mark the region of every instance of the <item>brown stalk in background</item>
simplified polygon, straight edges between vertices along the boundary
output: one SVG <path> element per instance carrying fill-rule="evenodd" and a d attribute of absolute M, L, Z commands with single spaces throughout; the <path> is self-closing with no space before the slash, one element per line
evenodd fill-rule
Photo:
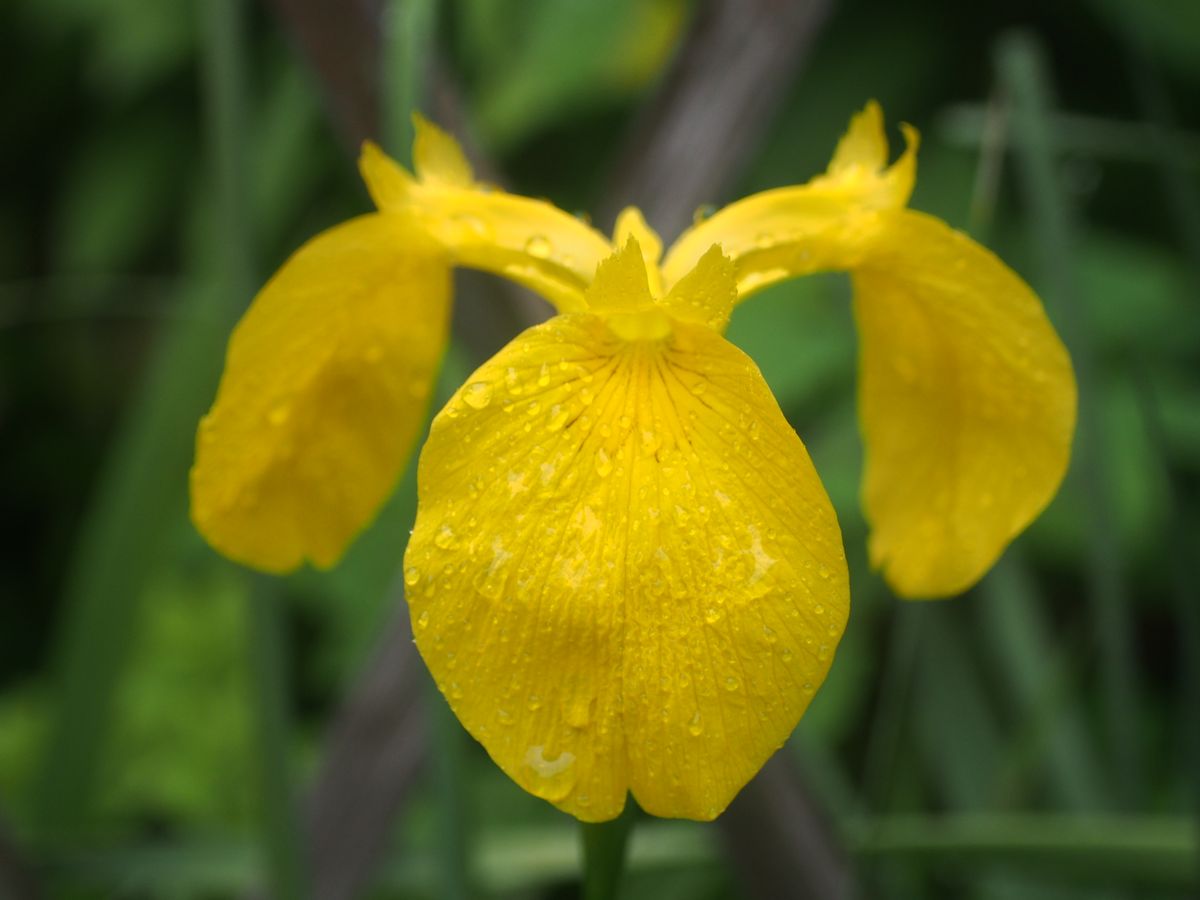
<path fill-rule="evenodd" d="M 0 820 L 0 898 L 7 900 L 38 900 L 42 895 L 22 854 L 11 836 L 5 823 Z"/>
<path fill-rule="evenodd" d="M 721 197 L 759 143 L 828 15 L 832 0 L 709 0 L 699 9 L 669 71 L 639 117 L 616 169 L 604 222 L 620 207 L 634 202 L 666 237 L 686 227 L 696 206 Z M 355 896 L 368 882 L 384 850 L 391 826 L 418 774 L 426 752 L 425 717 L 419 701 L 423 684 L 402 597 L 397 596 L 395 618 L 336 714 L 307 804 L 307 847 L 314 896 L 336 900 Z M 719 820 L 732 860 L 755 897 L 835 898 L 849 893 L 850 871 L 830 828 L 805 791 L 789 757 L 777 753 Z M 368 0 L 267 0 L 314 70 L 338 132 L 351 148 L 378 133 L 379 9 Z M 544 310 L 513 291 L 482 305 L 509 323 L 506 329 L 472 315 L 455 319 L 462 340 L 480 360 L 495 352 L 498 334 L 511 334 L 544 318 Z M 464 112 L 451 79 L 442 71 L 435 80 L 433 101 L 437 118 L 461 136 Z M 476 169 L 497 182 L 494 167 L 468 144 Z"/>

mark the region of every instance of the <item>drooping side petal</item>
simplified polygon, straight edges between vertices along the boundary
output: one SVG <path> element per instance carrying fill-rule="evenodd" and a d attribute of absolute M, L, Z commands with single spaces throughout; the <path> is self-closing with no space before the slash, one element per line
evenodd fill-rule
<path fill-rule="evenodd" d="M 364 144 L 359 166 L 377 208 L 410 214 L 445 248 L 455 264 L 494 273 L 524 285 L 541 294 L 560 311 L 583 310 L 583 291 L 594 275 L 599 262 L 613 251 L 607 239 L 585 222 L 545 201 L 527 198 L 474 182 L 460 149 L 449 135 L 422 119 L 417 119 L 416 160 L 421 178 L 415 179 L 371 142 Z"/>
<path fill-rule="evenodd" d="M 685 231 L 669 250 L 663 264 L 663 281 L 668 290 L 693 269 L 710 247 L 717 244 L 733 262 L 738 275 L 738 301 L 777 281 L 829 268 L 843 267 L 845 250 L 856 243 L 854 234 L 839 233 L 853 227 L 856 214 L 905 206 L 913 187 L 919 137 L 914 128 L 902 125 L 907 147 L 897 162 L 886 168 L 888 146 L 878 105 L 873 102 L 854 118 L 838 146 L 827 172 L 804 184 L 760 192 L 723 208 L 710 217 Z"/>
<path fill-rule="evenodd" d="M 863 500 L 870 527 L 870 558 L 900 595 L 912 597 L 941 597 L 965 590 L 987 571 L 1010 541 L 1039 514 L 1056 492 L 1067 467 L 1075 422 L 1076 392 L 1070 360 L 1036 296 L 1024 282 L 989 251 L 931 216 L 899 209 L 883 215 L 868 261 L 854 272 L 854 309 L 860 337 L 859 411 L 866 452 Z"/>
<path fill-rule="evenodd" d="M 419 430 L 447 336 L 449 304 L 449 269 L 441 250 L 400 217 L 369 214 L 322 233 L 299 249 L 263 288 L 233 333 L 215 404 L 200 425 L 191 482 L 191 516 L 202 535 L 223 554 L 258 569 L 279 573 L 293 570 L 306 560 L 322 568 L 335 564 L 352 538 L 374 517 L 401 472 Z"/>
<path fill-rule="evenodd" d="M 656 815 L 708 819 L 715 817 L 791 732 L 827 671 L 848 612 L 847 575 L 836 518 L 806 453 L 752 362 L 708 327 L 680 322 L 661 340 L 624 340 L 599 315 L 562 315 L 523 334 L 477 371 L 437 417 L 419 463 L 419 518 L 407 552 L 405 578 L 418 648 L 460 720 L 519 785 L 581 819 L 598 822 L 618 815 L 630 789 L 644 809 Z"/>

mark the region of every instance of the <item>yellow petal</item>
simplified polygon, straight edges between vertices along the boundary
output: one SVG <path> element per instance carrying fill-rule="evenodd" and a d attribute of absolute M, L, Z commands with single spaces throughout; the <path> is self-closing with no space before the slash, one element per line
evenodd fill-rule
<path fill-rule="evenodd" d="M 710 247 L 718 244 L 733 261 L 738 277 L 739 302 L 776 281 L 825 269 L 850 267 L 846 252 L 862 242 L 853 234 L 859 214 L 904 206 L 911 192 L 915 177 L 916 153 L 919 141 L 916 129 L 902 125 L 907 147 L 898 161 L 885 170 L 887 146 L 878 105 L 872 103 L 852 121 L 851 127 L 839 145 L 827 173 L 803 185 L 765 191 L 733 203 L 684 232 L 668 252 L 663 264 L 664 285 L 669 289 L 691 270 Z"/>
<path fill-rule="evenodd" d="M 613 251 L 608 241 L 591 226 L 547 202 L 523 197 L 470 181 L 470 170 L 453 162 L 462 155 L 450 137 L 439 130 L 435 139 L 427 126 L 418 132 L 416 157 L 423 167 L 420 179 L 415 179 L 370 142 L 364 143 L 359 169 L 378 208 L 384 211 L 400 211 L 412 217 L 444 248 L 455 264 L 495 273 L 528 287 L 542 295 L 561 312 L 584 309 L 583 294 L 599 263 Z"/>
<path fill-rule="evenodd" d="M 724 255 L 719 246 L 715 246 L 702 256 L 695 268 L 678 282 L 664 301 L 664 306 L 677 318 L 700 323 L 720 333 L 724 331 L 737 298 L 736 276 L 732 261 Z"/>
<path fill-rule="evenodd" d="M 449 307 L 448 269 L 440 250 L 399 217 L 369 214 L 322 233 L 299 249 L 264 287 L 232 334 L 223 376 L 213 408 L 201 423 L 191 481 L 191 515 L 199 531 L 221 553 L 257 569 L 285 573 L 307 560 L 322 568 L 335 564 L 352 538 L 369 522 L 390 493 L 417 436 L 446 339 Z"/>
<path fill-rule="evenodd" d="M 961 592 L 980 578 L 1008 544 L 1043 509 L 1055 493 L 1067 467 L 1075 420 L 1076 392 L 1070 361 L 1039 301 L 1026 284 L 990 252 L 933 217 L 910 211 L 885 214 L 868 262 L 854 273 L 855 311 L 861 342 L 859 405 L 866 455 L 863 501 L 871 527 L 870 557 L 899 595 L 929 598 Z"/>
<path fill-rule="evenodd" d="M 423 183 L 471 189 L 475 184 L 472 169 L 460 146 L 454 138 L 419 114 L 415 112 L 412 117 L 415 130 L 413 150 L 413 162 L 417 175 Z"/>
<path fill-rule="evenodd" d="M 613 334 L 602 317 L 579 314 L 558 317 L 523 334 L 474 374 L 436 419 L 420 460 L 418 520 L 407 552 L 405 578 L 418 647 L 442 691 L 467 729 L 518 784 L 584 821 L 607 820 L 619 814 L 629 789 L 644 809 L 659 816 L 713 819 L 789 735 L 828 669 L 848 611 L 847 575 L 836 518 L 802 444 L 786 422 L 753 362 L 708 327 L 679 322 L 662 340 L 627 341 Z"/>
<path fill-rule="evenodd" d="M 888 157 L 888 143 L 885 132 L 882 110 L 877 101 L 871 100 L 862 111 L 853 116 L 846 132 L 839 141 L 827 170 L 829 175 L 837 175 L 860 169 L 876 174 L 886 166 Z"/>
<path fill-rule="evenodd" d="M 617 217 L 614 230 L 614 245 L 618 248 L 623 248 L 630 238 L 634 238 L 640 246 L 646 266 L 650 290 L 656 297 L 662 294 L 661 278 L 658 266 L 662 253 L 662 242 L 659 236 L 646 222 L 640 210 L 631 206 L 625 208 Z"/>

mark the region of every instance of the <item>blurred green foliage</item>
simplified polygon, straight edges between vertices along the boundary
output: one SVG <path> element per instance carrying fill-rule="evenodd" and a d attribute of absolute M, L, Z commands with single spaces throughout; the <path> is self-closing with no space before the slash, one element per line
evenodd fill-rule
<path fill-rule="evenodd" d="M 897 846 L 847 824 L 846 836 L 879 896 L 1084 897 L 1109 879 L 1179 897 L 1194 891 L 1198 768 L 1194 554 L 1200 540 L 1200 250 L 1187 223 L 1200 216 L 1200 6 L 1192 0 L 1041 3 L 843 0 L 793 84 L 763 86 L 785 100 L 735 193 L 802 181 L 822 168 L 849 115 L 871 96 L 924 133 L 915 205 L 978 234 L 1037 287 L 1048 287 L 1045 244 L 1012 152 L 1022 139 L 1009 122 L 998 151 L 984 139 L 984 112 L 1015 102 L 993 64 L 1002 34 L 1019 27 L 1046 56 L 1055 185 L 1070 214 L 1071 243 L 1059 255 L 1078 296 L 1045 296 L 1057 323 L 1071 301 L 1092 375 L 1093 453 L 1107 478 L 1085 485 L 1077 473 L 991 577 L 959 603 L 899 605 L 867 569 L 858 491 L 861 456 L 854 410 L 855 342 L 845 278 L 825 275 L 777 286 L 737 312 L 729 336 L 758 362 L 813 456 L 842 520 L 856 604 L 837 662 L 791 745 L 832 816 L 851 825 L 864 815 L 971 813 L 985 818 L 949 837 L 914 826 Z M 221 280 L 219 114 L 213 114 L 213 36 L 201 1 L 12 0 L 0 7 L 5 137 L 0 149 L 0 477 L 4 499 L 0 553 L 0 818 L 33 855 L 54 896 L 235 896 L 260 877 L 253 657 L 245 612 L 253 582 L 202 546 L 183 509 L 191 428 L 209 400 L 227 329 L 249 299 Z M 695 11 L 683 0 L 457 0 L 440 5 L 437 52 L 465 93 L 470 129 L 521 191 L 573 209 L 599 208 L 614 157 Z M 250 5 L 234 147 L 244 154 L 245 179 L 235 197 L 257 282 L 308 236 L 368 207 L 350 158 L 331 128 L 317 82 L 268 9 Z M 287 700 L 297 718 L 288 751 L 310 773 L 332 713 L 392 610 L 390 592 L 415 504 L 412 466 L 391 503 L 338 569 L 286 580 Z M 472 745 L 462 772 L 476 888 L 491 896 L 564 897 L 576 870 L 572 823 L 515 787 Z M 1142 759 L 1133 803 L 1121 800 L 1099 676 L 1113 663 L 1096 637 L 1093 492 L 1103 492 L 1138 689 L 1124 727 Z M 710 826 L 654 822 L 635 834 L 628 897 L 739 897 L 735 876 Z M 436 896 L 439 787 L 426 783 L 398 826 L 379 896 Z M 1043 854 L 1016 813 L 1129 816 Z M 48 830 L 39 783 L 80 786 L 56 799 L 72 820 Z M 443 379 L 452 388 L 475 362 L 454 348 Z M 102 583 L 117 597 L 82 615 L 80 599 Z M 1004 156 L 995 189 L 978 179 L 983 158 Z M 64 708 L 63 672 L 86 690 Z M 88 772 L 55 770 L 55 759 Z"/>

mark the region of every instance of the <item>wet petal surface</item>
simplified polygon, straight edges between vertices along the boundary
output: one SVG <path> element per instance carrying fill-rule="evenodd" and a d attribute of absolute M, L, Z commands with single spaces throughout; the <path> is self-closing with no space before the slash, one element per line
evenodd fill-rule
<path fill-rule="evenodd" d="M 435 678 L 464 725 L 519 785 L 585 821 L 617 816 L 630 789 L 644 809 L 656 815 L 708 819 L 716 816 L 791 732 L 828 669 L 848 612 L 847 576 L 837 521 L 802 444 L 785 420 L 753 363 L 709 328 L 680 322 L 661 340 L 622 340 L 596 315 L 563 315 L 522 335 L 481 368 L 438 416 L 420 462 L 420 513 L 406 558 L 405 578 L 417 643 Z"/>

